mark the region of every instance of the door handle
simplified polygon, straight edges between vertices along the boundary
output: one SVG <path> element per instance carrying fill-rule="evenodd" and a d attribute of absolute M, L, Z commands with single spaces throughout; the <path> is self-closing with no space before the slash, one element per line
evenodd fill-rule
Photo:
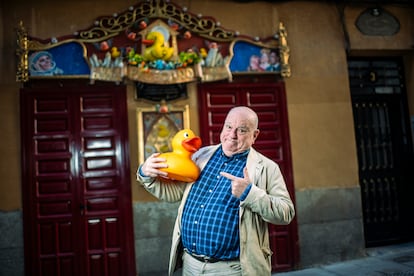
<path fill-rule="evenodd" d="M 79 206 L 81 216 L 82 214 L 82 217 L 85 213 L 85 210 L 87 210 L 87 205 L 85 205 L 81 203 Z"/>

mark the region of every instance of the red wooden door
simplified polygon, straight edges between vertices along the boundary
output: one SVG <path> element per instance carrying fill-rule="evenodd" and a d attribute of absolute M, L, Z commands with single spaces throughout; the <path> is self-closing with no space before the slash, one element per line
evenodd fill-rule
<path fill-rule="evenodd" d="M 259 124 L 260 134 L 254 146 L 259 151 L 279 164 L 285 178 L 292 200 L 295 201 L 290 150 L 290 146 L 286 105 L 285 92 L 283 83 L 212 83 L 199 85 L 201 111 L 200 122 L 201 136 L 204 145 L 219 143 L 219 135 L 226 115 L 230 108 L 240 105 L 248 106 L 257 112 L 259 119 Z M 298 261 L 298 245 L 297 222 L 295 218 L 289 226 L 280 226 L 270 225 L 269 229 L 272 252 L 276 253 L 272 256 L 272 271 L 284 271 L 292 269 Z"/>
<path fill-rule="evenodd" d="M 22 181 L 26 271 L 26 275 L 100 275 L 135 275 L 134 241 L 132 227 L 132 213 L 127 135 L 127 120 L 125 86 L 113 87 L 82 86 L 69 88 L 61 87 L 26 88 L 21 90 L 22 161 L 23 173 Z"/>

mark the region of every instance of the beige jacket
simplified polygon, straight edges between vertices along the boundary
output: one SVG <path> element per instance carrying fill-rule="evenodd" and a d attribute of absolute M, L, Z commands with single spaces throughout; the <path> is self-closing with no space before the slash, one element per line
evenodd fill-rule
<path fill-rule="evenodd" d="M 281 172 L 277 164 L 251 148 L 247 160 L 247 164 L 248 174 L 253 185 L 248 195 L 245 200 L 241 202 L 239 215 L 240 235 L 240 261 L 242 269 L 242 275 L 257 276 L 271 275 L 271 257 L 272 253 L 270 249 L 268 230 L 268 223 L 285 225 L 290 223 L 295 214 L 294 207 L 288 192 Z M 142 177 L 137 172 L 137 180 L 151 193 L 159 199 L 170 202 L 176 202 L 181 200 L 173 233 L 169 267 L 169 275 L 172 275 L 176 268 L 180 267 L 182 262 L 181 258 L 183 250 L 180 237 L 181 233 L 181 218 L 185 203 L 190 190 L 193 183 L 165 183 L 156 178 Z M 193 159 L 202 170 L 219 145 L 215 145 L 202 148 L 193 155 Z"/>

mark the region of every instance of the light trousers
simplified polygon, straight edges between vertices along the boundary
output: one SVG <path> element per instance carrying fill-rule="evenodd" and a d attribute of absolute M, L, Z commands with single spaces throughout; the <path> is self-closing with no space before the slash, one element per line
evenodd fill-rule
<path fill-rule="evenodd" d="M 240 261 L 222 261 L 214 263 L 202 262 L 194 258 L 190 255 L 184 251 L 183 258 L 183 263 L 182 276 L 197 276 L 201 275 L 222 276 L 241 276 L 241 268 Z"/>

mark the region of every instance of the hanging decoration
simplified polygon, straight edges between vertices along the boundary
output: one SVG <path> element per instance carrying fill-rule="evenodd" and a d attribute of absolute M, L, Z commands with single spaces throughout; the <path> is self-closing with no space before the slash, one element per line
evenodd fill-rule
<path fill-rule="evenodd" d="M 17 81 L 24 82 L 38 78 L 88 78 L 93 82 L 99 80 L 119 83 L 125 80 L 151 84 L 177 84 L 195 81 L 207 82 L 232 79 L 233 74 L 276 74 L 285 77 L 290 77 L 289 50 L 286 39 L 286 30 L 280 21 L 276 33 L 265 39 L 254 38 L 223 28 L 214 18 L 190 13 L 186 7 L 180 7 L 168 1 L 160 0 L 149 0 L 141 2 L 122 13 L 98 18 L 90 28 L 66 36 L 42 40 L 30 36 L 23 23 L 19 24 L 17 32 L 17 47 L 18 65 L 16 77 Z"/>

